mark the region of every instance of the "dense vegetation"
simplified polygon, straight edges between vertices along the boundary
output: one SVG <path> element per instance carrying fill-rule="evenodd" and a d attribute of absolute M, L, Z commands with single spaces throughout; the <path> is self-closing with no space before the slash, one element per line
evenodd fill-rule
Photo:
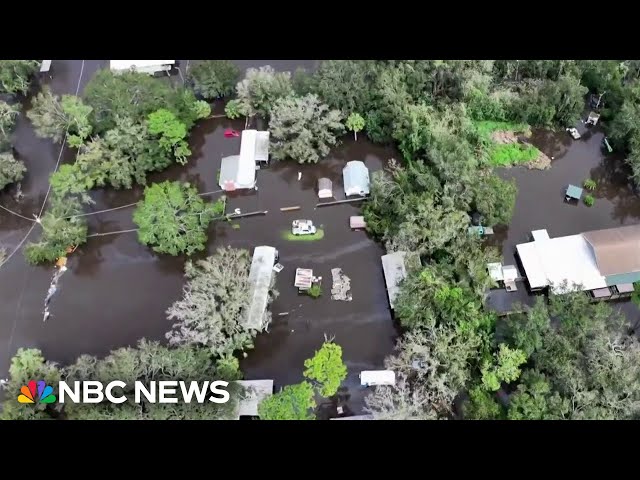
<path fill-rule="evenodd" d="M 198 194 L 196 189 L 185 183 L 167 181 L 146 187 L 143 200 L 133 213 L 133 221 L 139 227 L 138 236 L 141 243 L 151 246 L 155 252 L 176 255 L 183 253 L 190 255 L 205 248 L 207 236 L 206 231 L 211 221 L 223 213 L 224 201 L 220 199 L 214 203 L 205 202 Z"/>
<path fill-rule="evenodd" d="M 57 96 L 45 87 L 33 100 L 32 108 L 27 114 L 39 136 L 51 139 L 55 142 L 67 141 L 70 147 L 78 148 L 75 163 L 62 165 L 51 177 L 51 206 L 42 217 L 43 233 L 38 242 L 28 244 L 25 249 L 27 260 L 32 263 L 54 260 L 64 255 L 67 247 L 86 242 L 86 221 L 79 215 L 82 203 L 93 203 L 89 194 L 90 189 L 110 186 L 117 189 L 131 189 L 135 183 L 145 185 L 148 173 L 165 169 L 174 162 L 184 164 L 191 153 L 187 143 L 188 133 L 198 119 L 209 117 L 211 107 L 204 101 L 197 100 L 192 90 L 177 88 L 143 73 L 129 72 L 117 75 L 108 70 L 100 70 L 87 85 L 83 98 L 72 95 Z M 161 224 L 168 229 L 160 233 L 144 220 L 157 215 L 162 217 L 163 211 L 152 212 L 152 207 L 140 206 L 145 213 L 138 216 L 141 228 L 140 239 L 145 243 L 153 246 L 156 251 L 175 254 L 203 249 L 203 234 L 213 213 L 219 211 L 219 206 L 200 209 L 201 200 L 193 194 L 185 199 L 193 198 L 194 202 L 188 204 L 191 217 L 180 215 L 170 222 Z M 193 216 L 193 212 L 203 215 Z"/>
<path fill-rule="evenodd" d="M 315 74 L 276 72 L 270 67 L 248 70 L 224 109 L 229 118 L 261 116 L 270 121 L 273 158 L 312 162 L 321 161 L 345 131 L 363 132 L 374 142 L 395 144 L 403 157 L 390 162 L 388 170 L 372 175 L 371 196 L 364 209 L 368 230 L 390 251 L 407 251 L 408 275 L 395 302 L 395 314 L 405 331 L 386 364 L 398 374 L 396 387 L 378 387 L 367 399 L 367 409 L 379 419 L 640 419 L 640 343 L 621 328 L 621 319 L 608 304 L 590 304 L 581 293 L 555 297 L 501 320 L 485 308 L 484 296 L 491 283 L 485 263 L 498 260 L 498 252 L 466 232 L 472 217 L 479 217 L 483 226 L 509 223 L 516 196 L 516 184 L 500 179 L 492 167 L 533 160 L 535 148 L 512 143 L 498 146 L 490 140 L 492 132 L 526 130 L 529 126 L 563 128 L 579 120 L 587 93 L 601 95 L 602 123 L 615 148 L 626 153 L 634 183 L 640 182 L 640 63 L 636 61 L 433 61 L 344 61 L 323 61 Z M 102 70 L 87 86 L 83 99 L 68 95 L 59 98 L 45 89 L 35 99 L 29 116 L 39 134 L 79 149 L 76 161 L 52 175 L 52 202 L 42 220 L 43 238 L 24 250 L 32 263 L 54 259 L 87 238 L 86 224 L 77 215 L 94 187 L 132 188 L 133 183 L 145 184 L 147 173 L 185 162 L 190 153 L 186 139 L 196 120 L 210 115 L 210 108 L 188 89 L 175 88 L 139 73 L 117 75 Z M 238 366 L 230 354 L 250 347 L 255 332 L 245 330 L 240 320 L 244 307 L 248 254 L 229 250 L 186 266 L 187 283 L 182 298 L 166 312 L 175 325 L 167 335 L 169 348 L 142 341 L 137 348 L 119 349 L 103 360 L 85 356 L 64 370 L 45 361 L 37 350 L 21 350 L 12 362 L 10 388 L 17 389 L 27 379 L 92 378 L 105 379 L 119 375 L 130 379 L 238 377 Z M 175 254 L 203 249 L 212 212 L 190 187 L 167 183 L 150 187 L 135 216 L 141 240 L 158 251 Z M 306 381 L 288 387 L 259 404 L 262 419 L 313 419 L 314 395 L 333 396 L 346 375 L 340 347 L 328 342 L 304 364 Z M 2 409 L 4 418 L 64 416 L 68 418 L 228 418 L 233 404 L 218 411 L 144 405 L 55 411 L 51 406 L 23 409 L 8 398 Z M 229 96 L 238 71 L 222 60 L 202 63 L 190 76 L 194 90 L 205 99 Z M 0 136 L 11 130 L 14 107 L 0 105 Z M 5 66 L 0 66 L 0 85 L 8 91 L 4 78 Z M 24 92 L 18 80 L 12 90 Z"/>
<path fill-rule="evenodd" d="M 261 420 L 312 420 L 316 417 L 312 412 L 316 405 L 313 393 L 317 393 L 323 397 L 330 397 L 336 393 L 342 381 L 346 378 L 347 370 L 342 360 L 342 348 L 331 341 L 325 341 L 321 347 L 312 358 L 305 360 L 304 364 L 305 368 L 304 375 L 306 380 L 298 384 L 285 386 L 281 391 L 264 399 L 258 406 L 258 412 Z"/>

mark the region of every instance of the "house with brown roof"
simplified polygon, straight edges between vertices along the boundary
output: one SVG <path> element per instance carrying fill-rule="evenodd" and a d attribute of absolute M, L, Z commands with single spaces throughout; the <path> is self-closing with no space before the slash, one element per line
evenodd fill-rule
<path fill-rule="evenodd" d="M 633 291 L 633 283 L 640 281 L 640 224 L 593 231 L 563 237 L 551 238 L 547 235 L 534 235 L 534 241 L 517 245 L 517 254 L 531 291 L 542 290 L 548 288 L 555 293 L 564 293 L 568 291 L 582 290 L 587 292 L 595 299 L 612 299 L 630 295 Z"/>

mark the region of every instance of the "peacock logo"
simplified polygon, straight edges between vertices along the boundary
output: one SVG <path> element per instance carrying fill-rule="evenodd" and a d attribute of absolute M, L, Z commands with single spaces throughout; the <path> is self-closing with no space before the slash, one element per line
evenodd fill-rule
<path fill-rule="evenodd" d="M 42 380 L 38 381 L 30 380 L 27 386 L 22 386 L 20 390 L 20 394 L 18 397 L 18 403 L 31 404 L 37 403 L 50 404 L 56 402 L 56 397 L 53 393 L 53 387 L 46 385 L 46 382 Z"/>

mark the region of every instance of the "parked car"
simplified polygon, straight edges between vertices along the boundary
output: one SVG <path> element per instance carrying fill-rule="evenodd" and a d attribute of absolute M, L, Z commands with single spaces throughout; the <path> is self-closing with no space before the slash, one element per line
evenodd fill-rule
<path fill-rule="evenodd" d="M 567 128 L 566 131 L 569 132 L 572 137 L 572 138 L 576 140 L 581 138 L 581 136 L 577 129 L 575 128 Z"/>
<path fill-rule="evenodd" d="M 312 235 L 316 233 L 316 228 L 311 220 L 304 220 L 301 219 L 292 221 L 292 233 L 295 235 Z"/>

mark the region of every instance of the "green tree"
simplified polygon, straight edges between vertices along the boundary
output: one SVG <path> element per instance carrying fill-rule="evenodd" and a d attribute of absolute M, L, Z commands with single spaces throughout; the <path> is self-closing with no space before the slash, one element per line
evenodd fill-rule
<path fill-rule="evenodd" d="M 316 95 L 308 95 L 302 98 L 288 97 L 279 99 L 273 105 L 269 126 L 271 134 L 271 157 L 277 160 L 282 160 L 288 158 L 294 159 L 301 163 L 315 163 L 328 154 L 331 147 L 338 143 L 338 136 L 344 133 L 344 127 L 341 121 L 341 113 L 336 110 L 329 110 L 328 106 L 322 104 Z"/>
<path fill-rule="evenodd" d="M 511 349 L 508 345 L 501 343 L 498 351 L 495 355 L 495 364 L 491 364 L 490 362 L 486 362 L 482 369 L 482 383 L 485 389 L 489 391 L 496 391 L 500 389 L 501 382 L 509 383 L 518 379 L 520 375 L 521 371 L 519 367 L 524 364 L 527 360 L 526 354 L 518 349 Z"/>
<path fill-rule="evenodd" d="M 186 157 L 191 154 L 186 142 L 184 139 L 187 135 L 187 130 L 185 124 L 179 121 L 173 113 L 165 109 L 160 109 L 155 112 L 151 113 L 148 118 L 148 128 L 150 133 L 156 135 L 160 135 L 160 145 L 167 151 L 173 152 L 178 162 L 182 164 L 186 164 Z"/>
<path fill-rule="evenodd" d="M 9 152 L 5 153 L 0 153 L 0 190 L 4 189 L 8 185 L 22 180 L 26 168 L 23 162 L 15 159 L 13 154 Z"/>
<path fill-rule="evenodd" d="M 365 120 L 360 114 L 356 113 L 351 113 L 347 119 L 345 124 L 347 129 L 354 132 L 354 138 L 357 142 L 357 133 L 365 128 Z"/>
<path fill-rule="evenodd" d="M 204 60 L 193 65 L 189 71 L 188 78 L 192 84 L 195 93 L 208 100 L 218 99 L 232 94 L 240 73 L 239 68 L 229 60 Z"/>
<path fill-rule="evenodd" d="M 114 73 L 107 69 L 98 71 L 85 87 L 84 92 L 85 103 L 93 108 L 90 119 L 94 132 L 100 135 L 116 126 L 118 118 L 129 118 L 134 123 L 142 122 L 152 113 L 162 109 L 168 110 L 174 114 L 180 122 L 184 123 L 187 130 L 191 128 L 197 118 L 196 98 L 190 89 L 174 88 L 167 82 L 160 82 L 156 79 L 144 73 L 134 72 Z"/>
<path fill-rule="evenodd" d="M 29 89 L 30 83 L 34 73 L 38 70 L 41 61 L 37 60 L 0 60 L 0 93 L 7 93 L 14 94 L 19 93 L 26 95 Z"/>
<path fill-rule="evenodd" d="M 202 100 L 199 100 L 193 103 L 193 108 L 196 119 L 205 119 L 211 115 L 211 106 L 207 102 Z"/>
<path fill-rule="evenodd" d="M 252 341 L 258 331 L 247 326 L 246 317 L 249 306 L 249 299 L 247 292 L 251 289 L 248 279 L 251 261 L 249 251 L 228 247 L 217 249 L 214 255 L 194 262 L 187 260 L 185 267 L 187 282 L 183 289 L 183 298 L 175 302 L 167 311 L 168 319 L 174 321 L 172 328 L 166 335 L 170 345 L 197 345 L 207 347 L 213 356 L 231 356 L 236 350 L 246 350 L 252 347 Z M 264 329 L 268 324 L 268 320 L 264 323 Z"/>
<path fill-rule="evenodd" d="M 305 360 L 304 364 L 305 368 L 304 375 L 309 380 L 317 382 L 320 394 L 325 397 L 331 397 L 337 392 L 340 385 L 347 375 L 347 369 L 342 360 L 342 348 L 337 344 L 330 342 L 325 342 L 320 349 L 315 354 L 313 358 Z"/>
<path fill-rule="evenodd" d="M 115 350 L 102 359 L 83 354 L 75 363 L 65 368 L 65 377 L 68 382 L 79 380 L 96 380 L 105 384 L 119 379 L 127 384 L 122 392 L 128 400 L 120 405 L 107 402 L 97 404 L 65 404 L 64 413 L 68 419 L 88 420 L 107 419 L 181 420 L 212 419 L 235 419 L 241 387 L 232 381 L 239 378 L 238 361 L 232 358 L 216 359 L 205 349 L 186 346 L 170 348 L 153 342 L 142 339 L 136 347 L 126 347 Z M 141 404 L 134 403 L 134 387 L 136 380 L 147 386 L 153 381 L 183 381 L 189 386 L 191 381 L 201 383 L 212 379 L 231 381 L 227 389 L 230 395 L 229 401 L 221 405 L 210 402 L 199 403 L 193 399 L 190 403 L 162 404 L 148 402 L 145 397 L 141 397 Z"/>
<path fill-rule="evenodd" d="M 566 418 L 570 410 L 569 402 L 567 399 L 561 398 L 557 392 L 552 392 L 551 388 L 544 375 L 534 370 L 528 370 L 523 373 L 516 392 L 511 396 L 508 411 L 508 418 L 511 420 L 553 420 Z"/>
<path fill-rule="evenodd" d="M 133 221 L 139 227 L 138 236 L 141 243 L 151 246 L 155 252 L 176 255 L 183 253 L 190 255 L 198 251 L 204 250 L 207 238 L 206 231 L 211 220 L 222 213 L 222 202 L 211 204 L 205 203 L 198 195 L 196 189 L 184 183 L 166 181 L 145 188 L 144 199 L 134 212 Z"/>
<path fill-rule="evenodd" d="M 495 393 L 486 391 L 483 387 L 473 387 L 469 393 L 469 400 L 464 407 L 464 419 L 485 420 L 493 420 L 503 418 L 503 409 L 496 399 Z"/>
<path fill-rule="evenodd" d="M 550 322 L 549 313 L 545 302 L 542 298 L 538 298 L 534 306 L 523 314 L 514 314 L 508 315 L 505 321 L 506 329 L 506 334 L 510 344 L 522 351 L 528 356 L 530 356 L 542 347 L 543 339 L 545 334 L 550 327 Z"/>
<path fill-rule="evenodd" d="M 60 142 L 68 133 L 70 145 L 77 147 L 91 134 L 92 128 L 89 122 L 89 117 L 93 108 L 84 104 L 80 98 L 70 95 L 63 95 L 61 99 L 52 93 L 48 87 L 44 87 L 42 92 L 38 93 L 32 103 L 32 109 L 27 112 L 27 116 L 32 122 L 38 136 L 45 138 L 52 138 L 54 142 Z"/>
<path fill-rule="evenodd" d="M 315 408 L 316 404 L 314 398 L 313 386 L 304 380 L 303 382 L 298 384 L 285 386 L 281 391 L 271 396 L 265 398 L 258 406 L 258 412 L 261 420 L 313 420 L 315 417 L 311 410 Z"/>
<path fill-rule="evenodd" d="M 514 180 L 504 180 L 494 173 L 490 173 L 485 175 L 478 175 L 477 180 L 474 185 L 473 191 L 475 208 L 483 217 L 487 226 L 491 226 L 499 224 L 508 224 L 512 218 L 517 194 L 517 187 Z"/>
<path fill-rule="evenodd" d="M 238 83 L 236 87 L 237 97 L 242 115 L 249 116 L 259 115 L 268 117 L 276 101 L 280 98 L 287 97 L 293 94 L 293 90 L 290 72 L 277 72 L 270 66 L 264 66 L 257 69 L 251 68 L 247 69 L 244 79 Z"/>
<path fill-rule="evenodd" d="M 242 110 L 242 106 L 239 100 L 234 99 L 229 101 L 228 101 L 225 107 L 225 115 L 230 119 L 235 119 L 240 117 L 243 115 Z"/>
<path fill-rule="evenodd" d="M 65 255 L 68 246 L 77 246 L 86 242 L 88 230 L 86 221 L 81 217 L 74 216 L 82 212 L 80 201 L 74 196 L 61 197 L 53 194 L 50 208 L 46 212 L 41 219 L 42 234 L 38 243 L 29 242 L 24 249 L 24 254 L 27 261 L 32 264 L 38 264 L 47 261 L 54 261 L 58 258 Z"/>
<path fill-rule="evenodd" d="M 2 148 L 3 143 L 8 143 L 9 136 L 13 129 L 16 120 L 20 112 L 19 104 L 10 104 L 0 100 L 0 148 Z"/>
<path fill-rule="evenodd" d="M 46 361 L 39 349 L 20 348 L 12 359 L 9 371 L 9 382 L 5 386 L 6 394 L 0 410 L 0 419 L 5 420 L 30 419 L 46 419 L 55 414 L 56 404 L 20 404 L 17 400 L 21 387 L 28 384 L 30 380 L 44 380 L 49 386 L 55 386 L 61 378 L 61 374 L 56 364 Z"/>

